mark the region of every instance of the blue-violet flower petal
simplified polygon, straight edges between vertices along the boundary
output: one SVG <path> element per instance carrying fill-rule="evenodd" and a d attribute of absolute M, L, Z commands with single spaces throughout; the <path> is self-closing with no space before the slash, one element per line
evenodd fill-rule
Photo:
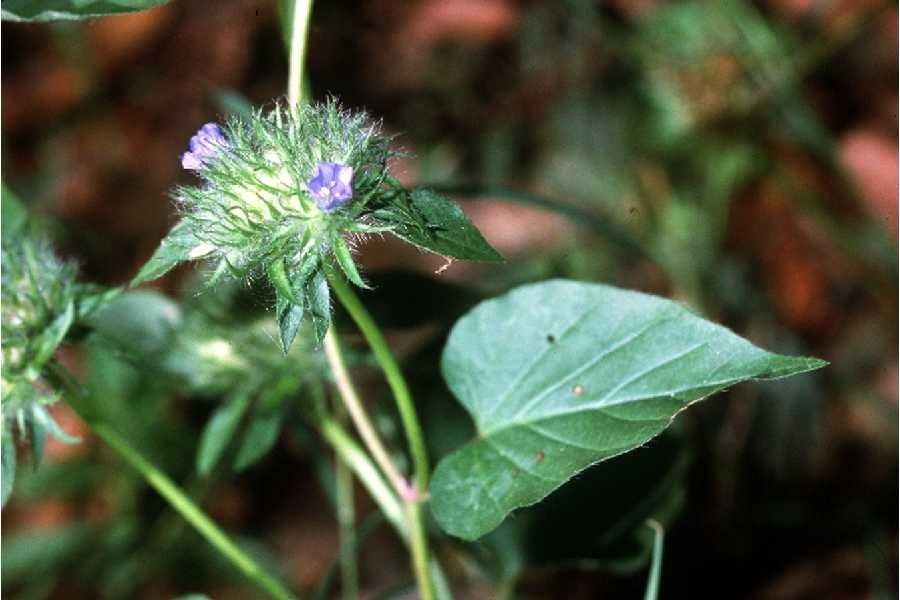
<path fill-rule="evenodd" d="M 189 144 L 189 151 L 181 155 L 182 168 L 189 170 L 197 170 L 205 166 L 206 162 L 218 154 L 220 150 L 228 147 L 229 145 L 217 123 L 205 123 L 191 138 Z"/>
<path fill-rule="evenodd" d="M 354 195 L 351 183 L 354 171 L 352 167 L 338 163 L 328 162 L 319 162 L 317 167 L 315 176 L 308 182 L 307 187 L 319 207 L 324 211 L 330 211 L 344 203 Z"/>

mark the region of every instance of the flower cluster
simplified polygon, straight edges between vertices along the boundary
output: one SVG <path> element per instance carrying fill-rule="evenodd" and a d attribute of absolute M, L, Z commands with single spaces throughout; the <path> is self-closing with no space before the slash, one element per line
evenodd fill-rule
<path fill-rule="evenodd" d="M 15 468 L 16 453 L 13 435 L 14 425 L 18 425 L 19 434 L 30 441 L 33 463 L 40 462 L 46 434 L 68 443 L 79 441 L 63 432 L 43 406 L 57 400 L 44 384 L 42 378 L 47 364 L 75 321 L 78 290 L 73 265 L 59 261 L 46 242 L 27 235 L 8 236 L 4 231 L 2 251 L 2 329 L 3 336 L 0 393 L 2 416 L 4 468 L 1 502 L 5 504 L 11 491 Z"/>
<path fill-rule="evenodd" d="M 382 186 L 387 174 L 388 144 L 375 123 L 362 113 L 350 113 L 333 102 L 291 110 L 277 104 L 269 113 L 256 112 L 249 117 L 231 119 L 221 128 L 212 123 L 204 125 L 190 141 L 189 151 L 182 156 L 182 166 L 196 172 L 203 185 L 177 188 L 174 195 L 186 227 L 196 240 L 192 256 L 217 259 L 222 270 L 241 276 L 269 270 L 273 262 L 283 261 L 287 273 L 301 271 L 314 258 L 316 262 L 333 251 L 333 245 L 342 234 L 351 233 L 373 194 Z"/>
<path fill-rule="evenodd" d="M 205 123 L 190 140 L 188 151 L 181 156 L 182 166 L 197 175 L 200 185 L 177 187 L 173 196 L 182 218 L 131 283 L 135 284 L 161 276 L 179 262 L 203 258 L 216 265 L 207 282 L 213 285 L 226 275 L 239 279 L 265 276 L 276 291 L 276 315 L 285 352 L 303 320 L 311 319 L 315 336 L 321 339 L 330 323 L 330 295 L 327 273 L 336 268 L 357 286 L 364 286 L 350 249 L 350 240 L 363 234 L 389 232 L 425 250 L 461 259 L 488 260 L 500 259 L 454 203 L 428 190 L 406 190 L 389 175 L 390 140 L 366 113 L 346 111 L 334 101 L 292 108 L 277 104 L 272 109 L 230 119 L 221 126 Z"/>
<path fill-rule="evenodd" d="M 23 236 L 2 246 L 2 327 L 3 331 L 2 400 L 4 414 L 18 409 L 37 394 L 34 386 L 46 364 L 74 321 L 75 315 L 75 270 L 73 265 L 59 262 L 46 242 Z"/>

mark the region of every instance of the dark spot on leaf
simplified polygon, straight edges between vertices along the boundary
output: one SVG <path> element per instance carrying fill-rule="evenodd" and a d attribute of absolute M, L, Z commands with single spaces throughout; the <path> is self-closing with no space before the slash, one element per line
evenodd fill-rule
<path fill-rule="evenodd" d="M 577 384 L 573 386 L 572 390 L 572 394 L 577 397 L 584 393 L 584 388 L 581 384 Z"/>
<path fill-rule="evenodd" d="M 556 339 L 554 335 L 550 334 L 549 333 L 546 337 L 547 342 L 551 344 L 555 343 Z"/>
<path fill-rule="evenodd" d="M 520 471 L 518 468 L 514 468 L 512 471 L 512 477 L 515 478 L 519 476 Z"/>
<path fill-rule="evenodd" d="M 534 460 L 535 460 L 535 464 L 539 464 L 544 460 L 545 456 L 545 454 L 541 451 L 537 451 L 539 452 L 536 452 Z"/>

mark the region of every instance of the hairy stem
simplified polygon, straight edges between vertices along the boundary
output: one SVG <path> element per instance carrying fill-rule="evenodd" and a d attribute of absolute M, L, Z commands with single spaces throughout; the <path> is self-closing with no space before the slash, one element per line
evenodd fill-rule
<path fill-rule="evenodd" d="M 145 479 L 161 496 L 217 550 L 250 580 L 276 600 L 297 600 L 294 595 L 235 544 L 190 498 L 181 488 L 146 458 L 122 436 L 93 412 L 83 392 L 73 378 L 59 364 L 53 364 L 52 369 L 54 383 L 64 390 L 70 405 L 92 430 L 100 438 Z"/>

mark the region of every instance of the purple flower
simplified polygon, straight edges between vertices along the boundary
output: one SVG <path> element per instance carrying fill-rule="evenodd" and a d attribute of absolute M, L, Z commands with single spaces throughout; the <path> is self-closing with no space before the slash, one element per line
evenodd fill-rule
<path fill-rule="evenodd" d="M 191 138 L 189 144 L 189 151 L 182 155 L 181 160 L 183 168 L 189 170 L 197 170 L 201 168 L 222 149 L 227 148 L 229 145 L 217 123 L 205 123 Z"/>
<path fill-rule="evenodd" d="M 352 167 L 338 163 L 326 162 L 319 162 L 317 167 L 315 176 L 307 183 L 308 189 L 320 208 L 325 211 L 330 211 L 350 199 L 354 193 L 351 184 L 354 171 Z"/>

